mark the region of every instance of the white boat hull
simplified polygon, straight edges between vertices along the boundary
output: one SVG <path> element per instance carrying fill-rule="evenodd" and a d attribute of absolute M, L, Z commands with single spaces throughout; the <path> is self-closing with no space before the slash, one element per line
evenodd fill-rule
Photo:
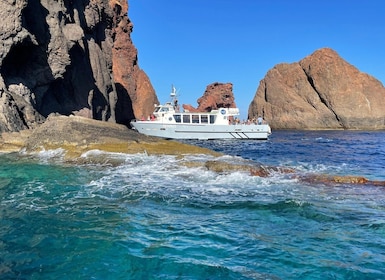
<path fill-rule="evenodd" d="M 226 139 L 245 139 L 266 140 L 271 133 L 270 125 L 264 124 L 259 125 L 255 124 L 245 124 L 223 125 L 199 124 L 176 124 L 162 123 L 150 121 L 134 121 L 130 123 L 134 129 L 143 134 L 150 136 L 154 136 L 169 139 L 192 139 L 203 140 Z"/>

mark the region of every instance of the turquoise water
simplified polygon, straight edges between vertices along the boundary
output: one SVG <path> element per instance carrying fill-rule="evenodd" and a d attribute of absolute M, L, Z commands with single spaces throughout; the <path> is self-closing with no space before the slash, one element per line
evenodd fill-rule
<path fill-rule="evenodd" d="M 199 167 L 193 168 L 184 166 L 185 161 L 202 161 L 213 158 L 204 155 L 192 156 L 182 159 L 171 156 L 125 155 L 93 151 L 83 155 L 87 164 L 68 164 L 62 161 L 63 150 L 56 150 L 30 155 L 20 154 L 0 155 L 0 279 L 385 279 L 385 187 L 370 186 L 310 184 L 283 174 L 276 174 L 268 178 L 251 177 L 246 173 L 217 174 Z M 275 132 L 269 141 L 211 141 L 194 143 L 228 153 L 219 160 L 234 162 L 247 158 L 269 165 L 294 167 L 301 174 L 348 174 L 363 175 L 373 180 L 385 180 L 385 157 L 384 132 L 287 132 Z"/>

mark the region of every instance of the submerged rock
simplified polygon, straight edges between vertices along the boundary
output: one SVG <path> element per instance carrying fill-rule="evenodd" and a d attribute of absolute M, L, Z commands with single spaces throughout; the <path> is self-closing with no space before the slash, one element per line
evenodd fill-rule
<path fill-rule="evenodd" d="M 365 185 L 384 186 L 385 188 L 385 181 L 373 181 L 361 176 L 347 175 L 346 176 L 340 175 L 331 175 L 319 174 L 315 175 L 311 174 L 313 175 L 303 175 L 296 177 L 302 181 L 310 183 L 314 183 L 331 184 L 336 185 L 334 184 L 341 185 L 345 184 L 352 185 Z"/>
<path fill-rule="evenodd" d="M 361 176 L 347 175 L 346 176 L 340 175 L 314 174 L 301 174 L 294 169 L 286 167 L 265 166 L 254 162 L 246 161 L 243 163 L 231 163 L 218 160 L 210 160 L 202 164 L 206 169 L 219 173 L 246 172 L 252 176 L 265 177 L 270 177 L 276 175 L 288 175 L 289 178 L 296 179 L 303 182 L 315 184 L 336 185 L 362 185 L 385 186 L 385 181 L 373 181 Z"/>

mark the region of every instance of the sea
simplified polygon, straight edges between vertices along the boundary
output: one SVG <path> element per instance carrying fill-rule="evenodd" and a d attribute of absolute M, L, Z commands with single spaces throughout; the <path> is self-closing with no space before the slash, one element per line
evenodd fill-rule
<path fill-rule="evenodd" d="M 209 155 L 155 156 L 145 152 L 136 154 L 107 153 L 97 150 L 86 152 L 76 163 L 65 161 L 63 150 L 45 150 L 32 154 L 24 153 L 0 154 L 0 279 L 254 279 L 385 279 L 385 187 L 372 184 L 342 184 L 310 181 L 300 179 L 315 175 L 349 175 L 362 176 L 374 181 L 385 181 L 385 131 L 274 131 L 267 141 L 232 140 L 212 141 L 187 141 L 188 143 L 212 149 L 224 154 L 216 159 Z M 264 178 L 251 176 L 248 171 L 239 171 L 216 173 L 205 168 L 202 164 L 209 159 L 234 163 L 251 162 L 259 165 L 292 168 L 299 176 L 276 171 Z"/>

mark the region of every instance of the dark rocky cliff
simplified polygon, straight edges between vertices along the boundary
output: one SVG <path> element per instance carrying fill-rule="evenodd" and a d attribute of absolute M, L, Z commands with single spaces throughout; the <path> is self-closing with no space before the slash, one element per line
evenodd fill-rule
<path fill-rule="evenodd" d="M 385 129 L 385 89 L 381 82 L 371 76 L 361 72 L 356 68 L 344 60 L 332 49 L 324 48 L 317 51 L 297 63 L 277 65 L 269 71 L 260 83 L 255 96 L 249 108 L 249 119 L 262 114 L 274 129 Z"/>
<path fill-rule="evenodd" d="M 127 124 L 133 117 L 147 111 L 158 100 L 147 76 L 138 66 L 137 52 L 131 41 L 132 24 L 127 16 L 128 5 L 126 0 L 60 0 L 56 1 L 44 0 L 8 0 L 0 2 L 0 14 L 2 21 L 0 28 L 0 131 L 18 131 L 29 128 L 34 128 L 45 120 L 50 113 L 81 115 L 96 119 Z"/>

